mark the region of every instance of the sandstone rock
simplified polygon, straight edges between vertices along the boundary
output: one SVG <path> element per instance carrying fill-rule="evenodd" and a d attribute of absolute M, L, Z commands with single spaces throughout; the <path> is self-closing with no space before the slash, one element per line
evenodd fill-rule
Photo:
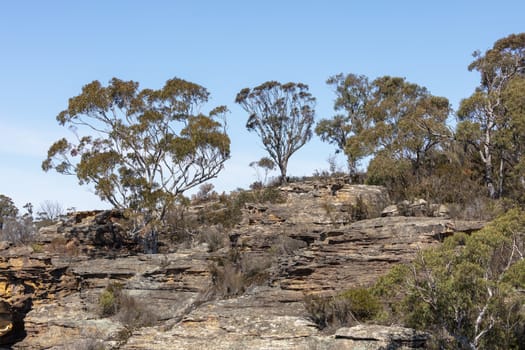
<path fill-rule="evenodd" d="M 258 205 L 249 204 L 246 208 L 247 223 L 252 225 L 261 224 L 287 223 L 297 225 L 317 225 L 321 226 L 347 224 L 359 219 L 379 217 L 383 208 L 390 204 L 388 193 L 384 187 L 376 186 L 354 185 L 342 184 L 334 189 L 333 184 L 317 182 L 305 182 L 307 183 L 293 184 L 279 189 L 285 194 L 287 199 L 285 203 Z"/>
<path fill-rule="evenodd" d="M 0 301 L 0 339 L 4 338 L 5 336 L 11 332 L 13 327 L 12 312 L 10 305 L 6 302 Z"/>
<path fill-rule="evenodd" d="M 382 210 L 381 215 L 383 217 L 399 216 L 400 214 L 399 209 L 397 205 L 389 205 Z"/>
<path fill-rule="evenodd" d="M 419 216 L 436 217 L 449 218 L 450 214 L 449 210 L 447 206 L 442 204 L 432 204 L 422 199 L 415 199 L 414 201 L 410 202 L 406 200 L 394 205 L 390 205 L 384 208 L 381 213 L 381 217 L 390 216 L 414 216 L 421 217 Z"/>
<path fill-rule="evenodd" d="M 350 287 L 369 284 L 395 264 L 410 261 L 419 249 L 439 243 L 443 238 L 456 232 L 472 232 L 482 227 L 483 222 L 470 222 L 428 217 L 379 217 L 381 212 L 390 203 L 385 188 L 348 184 L 344 181 L 330 182 L 310 181 L 281 188 L 287 199 L 285 203 L 246 204 L 243 224 L 228 232 L 231 245 L 211 253 L 202 245 L 176 246 L 166 247 L 163 254 L 141 254 L 140 246 L 130 237 L 124 216 L 118 211 L 99 211 L 76 213 L 57 225 L 40 230 L 36 247 L 25 247 L 0 244 L 0 298 L 4 303 L 0 310 L 0 344 L 17 349 L 70 349 L 74 348 L 145 349 L 384 349 L 393 344 L 396 349 L 411 349 L 419 337 L 408 330 L 369 326 L 338 331 L 337 335 L 323 334 L 309 321 L 302 301 L 306 293 L 334 293 Z M 151 327 L 134 328 L 118 317 L 101 317 L 97 299 L 109 284 L 119 284 L 124 292 L 157 318 Z M 215 276 L 213 270 L 222 263 L 241 264 L 233 256 L 240 256 L 242 264 L 265 265 L 265 278 L 256 285 L 246 286 L 244 295 L 223 297 L 212 288 Z M 361 215 L 370 219 L 355 221 Z"/>
<path fill-rule="evenodd" d="M 483 228 L 483 222 L 474 222 L 456 221 L 440 218 L 414 217 L 385 217 L 359 221 L 345 227 L 317 232 L 312 232 L 308 239 L 309 247 L 296 251 L 293 256 L 279 258 L 280 271 L 275 282 L 282 288 L 311 293 L 340 290 L 347 288 L 352 285 L 369 285 L 379 276 L 387 272 L 394 264 L 411 261 L 420 249 L 439 243 L 446 237 L 456 232 L 469 232 Z M 291 234 L 295 238 L 301 238 L 306 236 Z"/>
<path fill-rule="evenodd" d="M 355 348 L 364 349 L 398 349 L 402 350 L 415 349 L 425 349 L 427 341 L 430 339 L 430 335 L 424 332 L 420 332 L 412 329 L 401 327 L 390 327 L 375 325 L 359 325 L 354 327 L 338 329 L 335 334 L 335 339 L 347 339 L 352 341 L 356 346 Z"/>

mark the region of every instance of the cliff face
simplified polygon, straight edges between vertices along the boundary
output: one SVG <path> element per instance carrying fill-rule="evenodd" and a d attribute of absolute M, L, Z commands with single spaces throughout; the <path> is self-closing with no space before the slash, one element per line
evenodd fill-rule
<path fill-rule="evenodd" d="M 309 293 L 328 294 L 352 287 L 370 284 L 394 264 L 410 261 L 419 249 L 436 244 L 444 237 L 459 231 L 469 232 L 483 227 L 480 222 L 461 222 L 439 217 L 379 217 L 383 209 L 391 204 L 384 189 L 375 187 L 326 184 L 311 182 L 280 188 L 287 200 L 280 204 L 249 204 L 245 206 L 242 224 L 224 233 L 226 246 L 211 252 L 210 244 L 194 242 L 176 245 L 164 239 L 160 254 L 140 254 L 140 247 L 127 233 L 125 218 L 116 211 L 77 213 L 64 222 L 41 230 L 36 243 L 19 248 L 0 241 L 0 346 L 11 346 L 15 349 L 263 349 L 375 349 L 390 347 L 402 350 L 423 347 L 427 335 L 402 328 L 365 325 L 340 329 L 332 336 L 319 331 L 307 317 L 302 300 Z M 101 314 L 99 300 L 109 285 L 127 295 L 128 313 L 111 316 Z"/>

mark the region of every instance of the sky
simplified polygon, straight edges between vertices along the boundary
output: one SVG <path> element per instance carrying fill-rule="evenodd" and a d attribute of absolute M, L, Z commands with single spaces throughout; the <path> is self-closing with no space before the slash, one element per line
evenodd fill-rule
<path fill-rule="evenodd" d="M 333 116 L 334 91 L 325 82 L 330 76 L 340 73 L 364 74 L 372 79 L 386 75 L 404 77 L 408 81 L 425 87 L 434 95 L 447 97 L 455 110 L 461 100 L 471 94 L 479 82 L 479 75 L 467 69 L 475 50 L 486 51 L 497 40 L 511 34 L 525 31 L 525 0 L 478 1 L 464 0 L 423 1 L 285 0 L 245 1 L 223 0 L 164 1 L 106 0 L 75 1 L 67 0 L 0 0 L 0 193 L 11 197 L 19 208 L 29 201 L 36 207 L 47 201 L 58 202 L 65 208 L 73 207 L 79 210 L 110 208 L 108 204 L 100 201 L 90 188 L 78 185 L 76 177 L 41 171 L 41 166 L 50 145 L 61 137 L 72 136 L 70 131 L 56 123 L 56 115 L 67 107 L 68 99 L 79 94 L 84 85 L 96 79 L 106 85 L 112 77 L 139 82 L 141 88 L 160 89 L 168 79 L 178 77 L 204 86 L 212 96 L 206 110 L 219 105 L 228 105 L 228 133 L 231 139 L 231 156 L 218 178 L 212 181 L 218 192 L 245 188 L 258 179 L 255 170 L 248 164 L 266 155 L 258 136 L 246 130 L 247 113 L 233 101 L 241 88 L 254 87 L 268 80 L 306 83 L 317 100 L 316 120 Z M 288 175 L 302 176 L 329 169 L 328 159 L 336 149 L 315 137 L 290 158 Z M 339 167 L 345 168 L 345 159 L 338 157 Z"/>

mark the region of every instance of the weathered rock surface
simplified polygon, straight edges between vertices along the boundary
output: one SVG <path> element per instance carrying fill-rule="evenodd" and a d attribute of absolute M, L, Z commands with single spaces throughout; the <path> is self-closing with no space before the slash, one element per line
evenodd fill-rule
<path fill-rule="evenodd" d="M 350 340 L 348 344 L 351 349 L 397 349 L 401 350 L 410 349 L 424 349 L 427 341 L 430 339 L 430 335 L 426 333 L 407 328 L 399 327 L 389 327 L 374 325 L 358 325 L 350 328 L 341 328 L 336 331 L 335 336 L 336 339 L 345 339 Z"/>
<path fill-rule="evenodd" d="M 286 221 L 291 224 L 302 225 L 323 225 L 346 224 L 355 220 L 356 216 L 362 219 L 379 217 L 384 207 L 390 204 L 388 193 L 384 187 L 374 186 L 323 183 L 319 182 L 305 182 L 282 187 L 280 191 L 286 195 L 287 199 L 285 204 L 272 204 L 261 207 L 254 207 L 249 216 L 251 223 L 270 223 Z"/>
<path fill-rule="evenodd" d="M 306 249 L 297 251 L 294 256 L 280 261 L 281 270 L 279 276 L 281 288 L 309 292 L 331 291 L 344 289 L 350 286 L 369 285 L 379 276 L 385 273 L 395 264 L 411 261 L 419 250 L 440 242 L 447 236 L 457 232 L 463 232 L 479 229 L 484 225 L 480 222 L 457 222 L 446 219 L 432 218 L 398 217 L 363 220 L 341 228 L 312 232 L 306 240 L 315 239 Z M 304 233 L 293 233 L 289 236 L 298 239 L 304 239 Z"/>
<path fill-rule="evenodd" d="M 439 217 L 448 218 L 450 213 L 448 207 L 442 204 L 437 204 L 429 203 L 422 199 L 416 199 L 411 202 L 407 201 L 406 200 L 396 204 L 389 205 L 382 210 L 381 216 L 418 216 Z"/>
<path fill-rule="evenodd" d="M 138 242 L 128 236 L 124 217 L 115 211 L 78 213 L 66 221 L 41 230 L 37 242 L 30 247 L 17 247 L 0 241 L 0 348 L 4 345 L 17 349 L 78 349 L 89 348 L 122 349 L 412 349 L 423 346 L 427 335 L 400 328 L 366 325 L 338 330 L 334 336 L 322 333 L 307 318 L 302 300 L 305 293 L 332 293 L 354 286 L 369 284 L 397 263 L 410 261 L 419 249 L 439 243 L 443 238 L 456 232 L 471 232 L 481 228 L 484 223 L 425 217 L 380 217 L 382 210 L 390 204 L 384 188 L 308 182 L 281 188 L 288 200 L 280 204 L 247 204 L 242 224 L 228 232 L 231 246 L 210 253 L 206 244 L 193 244 L 191 248 L 170 247 L 161 254 L 141 254 Z M 213 287 L 217 282 L 216 267 L 231 258 L 233 253 L 243 256 L 243 264 L 264 267 L 267 278 L 247 288 L 243 294 L 225 297 Z M 97 299 L 109 284 L 118 285 L 155 319 L 151 326 L 132 327 L 119 317 L 101 317 Z"/>

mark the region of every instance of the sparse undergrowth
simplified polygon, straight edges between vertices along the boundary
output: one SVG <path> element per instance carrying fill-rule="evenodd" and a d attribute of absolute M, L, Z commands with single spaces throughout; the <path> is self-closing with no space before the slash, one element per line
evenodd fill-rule
<path fill-rule="evenodd" d="M 102 292 L 99 297 L 98 303 L 100 316 L 105 317 L 114 317 L 121 322 L 129 330 L 131 330 L 147 326 L 151 326 L 157 322 L 157 317 L 144 303 L 139 301 L 135 298 L 123 290 L 124 285 L 114 282 L 108 285 Z"/>
<path fill-rule="evenodd" d="M 328 296 L 306 295 L 303 300 L 305 308 L 307 312 L 307 317 L 311 320 L 321 329 L 332 329 L 344 326 L 351 326 L 356 324 L 374 319 L 379 316 L 382 309 L 379 299 L 367 288 L 354 288 L 333 296 Z"/>
<path fill-rule="evenodd" d="M 243 294 L 250 286 L 257 285 L 261 285 L 265 283 L 269 280 L 270 274 L 269 270 L 272 262 L 270 257 L 266 256 L 250 256 L 246 253 L 242 254 L 236 249 L 232 249 L 226 257 L 219 259 L 210 265 L 212 277 L 212 285 L 210 294 L 221 297 L 231 297 Z"/>

